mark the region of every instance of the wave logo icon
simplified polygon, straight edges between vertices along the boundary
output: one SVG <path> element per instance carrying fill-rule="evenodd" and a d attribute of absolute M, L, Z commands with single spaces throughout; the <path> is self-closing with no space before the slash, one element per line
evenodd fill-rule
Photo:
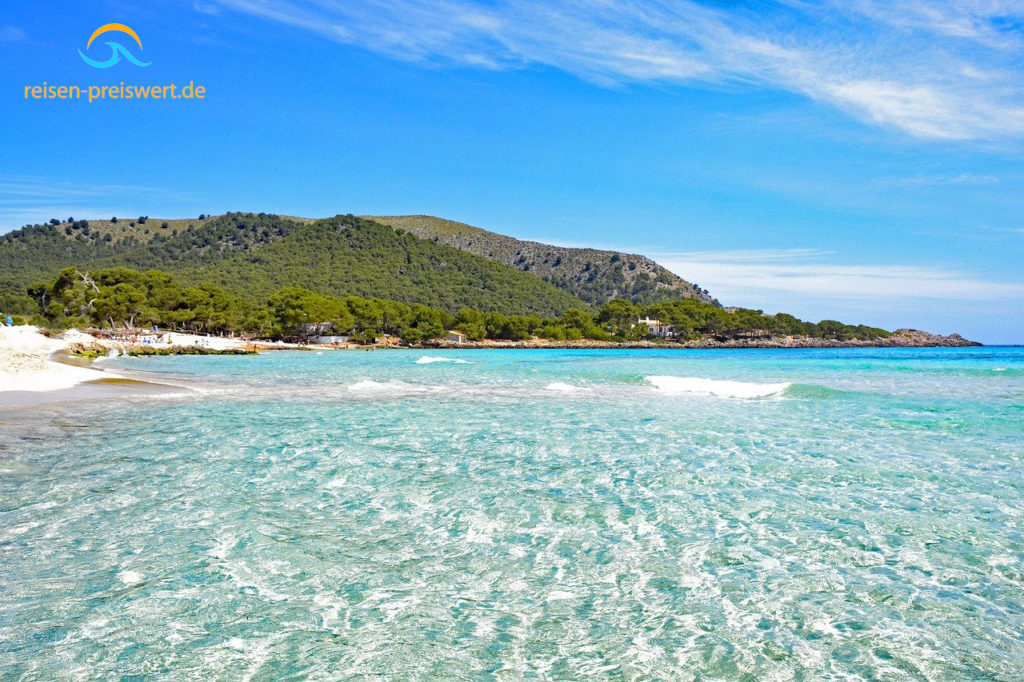
<path fill-rule="evenodd" d="M 142 62 L 136 57 L 123 45 L 114 41 L 106 41 L 105 44 L 111 48 L 111 54 L 109 58 L 103 61 L 98 61 L 90 58 L 80 50 L 78 50 L 80 56 L 86 63 L 95 68 L 108 68 L 114 66 L 123 58 L 127 61 L 137 66 L 144 67 L 149 66 L 152 62 Z M 98 36 L 110 31 L 117 31 L 125 33 L 134 38 L 141 51 L 142 48 L 141 41 L 133 29 L 123 24 L 117 23 L 109 23 L 95 30 L 87 42 L 87 50 Z"/>

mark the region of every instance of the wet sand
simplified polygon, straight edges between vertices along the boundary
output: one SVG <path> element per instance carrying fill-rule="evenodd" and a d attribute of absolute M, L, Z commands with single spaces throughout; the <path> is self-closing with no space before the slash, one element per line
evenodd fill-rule
<path fill-rule="evenodd" d="M 0 391 L 0 416 L 11 413 L 43 407 L 84 401 L 121 400 L 131 397 L 150 397 L 175 393 L 186 393 L 191 390 L 184 387 L 150 382 L 121 377 L 111 377 L 86 382 L 67 388 L 48 391 Z"/>

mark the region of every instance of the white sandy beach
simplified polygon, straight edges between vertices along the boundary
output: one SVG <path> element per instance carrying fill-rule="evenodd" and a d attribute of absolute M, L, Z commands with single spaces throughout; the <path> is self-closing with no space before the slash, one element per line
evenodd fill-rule
<path fill-rule="evenodd" d="M 64 349 L 71 343 L 77 341 L 92 341 L 93 337 L 74 330 L 65 333 L 62 338 L 50 338 L 42 335 L 35 326 L 0 327 L 0 392 L 17 391 L 50 391 L 69 388 L 82 383 L 99 379 L 122 378 L 115 374 L 91 368 L 79 367 L 50 360 L 53 354 Z"/>

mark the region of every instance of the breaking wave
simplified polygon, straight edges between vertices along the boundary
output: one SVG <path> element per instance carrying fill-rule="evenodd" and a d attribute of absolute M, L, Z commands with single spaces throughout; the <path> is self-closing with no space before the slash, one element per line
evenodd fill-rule
<path fill-rule="evenodd" d="M 450 363 L 457 364 L 472 364 L 470 361 L 457 358 L 451 358 L 432 356 L 421 356 L 416 362 L 416 364 Z"/>
<path fill-rule="evenodd" d="M 347 390 L 352 393 L 401 395 L 427 393 L 443 390 L 441 386 L 428 386 L 409 384 L 404 382 L 396 381 L 381 382 L 370 380 L 362 380 L 348 385 Z"/>
<path fill-rule="evenodd" d="M 544 390 L 567 393 L 575 393 L 584 390 L 582 387 L 571 385 L 564 382 L 557 381 L 547 384 Z"/>

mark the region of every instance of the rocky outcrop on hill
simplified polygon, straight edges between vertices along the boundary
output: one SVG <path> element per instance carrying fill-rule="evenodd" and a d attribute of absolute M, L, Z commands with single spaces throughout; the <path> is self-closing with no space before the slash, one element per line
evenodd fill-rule
<path fill-rule="evenodd" d="M 599 306 L 613 299 L 620 298 L 643 304 L 690 298 L 710 303 L 716 302 L 708 292 L 676 275 L 649 258 L 639 255 L 599 249 L 564 247 L 517 239 L 460 223 L 430 216 L 374 216 L 369 219 L 460 250 L 469 252 L 531 274 L 595 306 Z"/>
<path fill-rule="evenodd" d="M 890 339 L 895 341 L 894 345 L 912 347 L 926 347 L 930 346 L 949 347 L 961 347 L 980 346 L 984 344 L 963 338 L 960 334 L 954 333 L 947 336 L 938 335 L 918 330 L 902 328 L 894 331 Z"/>

